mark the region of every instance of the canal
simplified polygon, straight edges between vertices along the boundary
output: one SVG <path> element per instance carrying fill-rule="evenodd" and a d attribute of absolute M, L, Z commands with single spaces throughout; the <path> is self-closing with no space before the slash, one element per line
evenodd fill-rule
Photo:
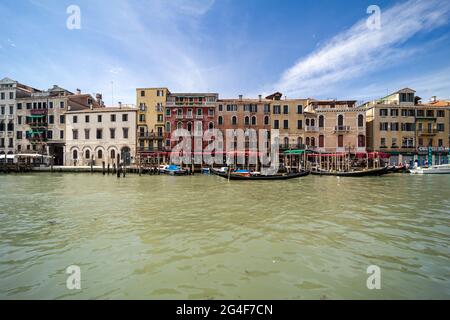
<path fill-rule="evenodd" d="M 366 178 L 307 177 L 299 180 L 276 182 L 230 182 L 215 176 L 189 176 L 183 177 L 127 175 L 125 179 L 97 174 L 45 174 L 0 175 L 0 299 L 292 299 L 349 299 L 450 298 L 450 176 L 424 176 L 394 175 Z M 377 265 L 381 271 L 381 290 L 369 290 L 366 285 L 367 267 Z M 73 265 L 79 266 L 81 271 L 81 290 L 68 290 L 66 268 Z"/>

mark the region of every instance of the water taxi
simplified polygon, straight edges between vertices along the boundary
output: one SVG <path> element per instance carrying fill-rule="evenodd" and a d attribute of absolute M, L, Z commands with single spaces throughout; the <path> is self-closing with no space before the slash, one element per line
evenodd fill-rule
<path fill-rule="evenodd" d="M 411 174 L 450 174 L 450 164 L 444 164 L 442 165 L 434 165 L 430 167 L 417 167 L 413 169 L 410 170 Z"/>

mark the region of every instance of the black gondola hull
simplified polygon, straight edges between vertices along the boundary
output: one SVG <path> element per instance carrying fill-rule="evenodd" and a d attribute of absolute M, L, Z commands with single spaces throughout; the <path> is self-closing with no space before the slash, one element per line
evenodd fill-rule
<path fill-rule="evenodd" d="M 347 172 L 338 172 L 316 171 L 311 171 L 311 175 L 328 176 L 351 177 L 357 177 L 376 176 L 380 176 L 388 173 L 388 168 L 386 167 L 384 168 L 372 169 L 359 171 Z"/>
<path fill-rule="evenodd" d="M 262 181 L 267 180 L 287 180 L 299 178 L 304 177 L 309 175 L 309 171 L 303 171 L 299 173 L 293 174 L 282 175 L 264 176 L 245 176 L 234 174 L 222 173 L 215 170 L 210 170 L 213 174 L 226 179 L 235 180 L 253 180 L 251 181 L 258 180 Z"/>

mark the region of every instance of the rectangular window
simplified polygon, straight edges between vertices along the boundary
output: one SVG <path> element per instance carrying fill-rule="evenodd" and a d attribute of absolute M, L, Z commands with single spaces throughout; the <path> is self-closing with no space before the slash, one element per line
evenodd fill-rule
<path fill-rule="evenodd" d="M 17 131 L 16 134 L 17 139 L 20 140 L 22 139 L 22 131 Z"/>
<path fill-rule="evenodd" d="M 77 116 L 73 116 L 73 123 L 77 123 L 78 121 L 78 117 Z"/>
<path fill-rule="evenodd" d="M 96 138 L 99 140 L 103 139 L 102 138 L 102 129 L 97 129 L 96 132 Z"/>
<path fill-rule="evenodd" d="M 387 131 L 388 129 L 388 123 L 383 122 L 381 123 L 380 124 L 380 130 L 383 131 Z"/>
<path fill-rule="evenodd" d="M 160 113 L 157 117 L 157 121 L 159 122 L 163 122 L 163 115 L 160 115 Z"/>
<path fill-rule="evenodd" d="M 51 100 L 49 103 L 49 108 L 52 109 L 53 107 L 53 103 Z"/>
<path fill-rule="evenodd" d="M 9 95 L 9 99 L 12 99 L 10 100 L 14 99 L 14 92 L 10 92 Z"/>
<path fill-rule="evenodd" d="M 391 116 L 396 117 L 398 116 L 398 109 L 391 109 Z"/>
<path fill-rule="evenodd" d="M 289 129 L 289 121 L 288 120 L 284 120 L 283 123 L 283 128 L 285 129 Z"/>
<path fill-rule="evenodd" d="M 60 124 L 64 124 L 65 122 L 65 116 L 64 115 L 60 115 Z"/>
<path fill-rule="evenodd" d="M 61 101 L 60 104 L 60 108 L 65 108 L 65 105 L 64 101 Z"/>
<path fill-rule="evenodd" d="M 61 140 L 64 139 L 64 130 L 60 130 L 60 138 Z"/>
<path fill-rule="evenodd" d="M 437 113 L 437 117 L 445 117 L 445 111 L 443 110 L 438 110 Z"/>
<path fill-rule="evenodd" d="M 384 138 L 381 138 L 380 145 L 383 147 L 387 146 L 386 145 L 386 138 L 382 137 Z"/>
<path fill-rule="evenodd" d="M 128 114 L 122 114 L 122 122 L 127 122 L 128 120 Z"/>
<path fill-rule="evenodd" d="M 97 122 L 100 123 L 102 122 L 102 115 L 98 115 L 97 118 Z"/>
<path fill-rule="evenodd" d="M 2 92 L 0 95 L 0 99 L 3 100 L 5 100 L 5 93 Z"/>
<path fill-rule="evenodd" d="M 72 131 L 73 135 L 73 140 L 78 140 L 78 130 L 77 129 L 73 129 Z"/>
<path fill-rule="evenodd" d="M 281 114 L 281 106 L 277 105 L 274 105 L 273 108 L 273 113 L 276 114 Z"/>
<path fill-rule="evenodd" d="M 17 103 L 17 110 L 22 110 L 22 103 Z"/>
<path fill-rule="evenodd" d="M 53 131 L 52 130 L 48 130 L 47 133 L 47 139 L 48 139 L 52 140 L 53 138 Z"/>
<path fill-rule="evenodd" d="M 90 122 L 90 117 L 91 116 L 87 115 L 85 117 L 85 122 L 88 123 Z"/>
<path fill-rule="evenodd" d="M 110 128 L 110 137 L 111 139 L 115 139 L 115 129 L 114 128 Z"/>
<path fill-rule="evenodd" d="M 302 120 L 298 120 L 297 123 L 297 129 L 303 129 L 302 122 Z"/>
<path fill-rule="evenodd" d="M 116 115 L 115 114 L 111 114 L 110 119 L 111 122 L 116 122 Z"/>
<path fill-rule="evenodd" d="M 141 97 L 145 97 L 145 91 L 143 90 L 142 89 L 140 93 Z"/>
<path fill-rule="evenodd" d="M 128 137 L 129 129 L 127 128 L 123 128 L 123 137 L 124 139 L 128 139 Z"/>
<path fill-rule="evenodd" d="M 274 120 L 274 129 L 279 129 L 279 120 Z"/>
<path fill-rule="evenodd" d="M 437 131 L 442 132 L 446 131 L 445 130 L 445 125 L 442 123 L 438 123 L 437 126 Z"/>
<path fill-rule="evenodd" d="M 269 104 L 265 104 L 264 107 L 264 113 L 270 113 L 270 105 Z"/>
<path fill-rule="evenodd" d="M 49 124 L 54 124 L 54 115 L 49 115 Z"/>
<path fill-rule="evenodd" d="M 303 105 L 298 105 L 297 108 L 297 114 L 302 114 L 303 112 Z"/>
<path fill-rule="evenodd" d="M 85 140 L 89 140 L 90 138 L 90 129 L 86 129 L 84 130 L 85 136 Z"/>
<path fill-rule="evenodd" d="M 145 114 L 140 114 L 139 117 L 139 122 L 145 122 Z"/>
<path fill-rule="evenodd" d="M 289 114 L 289 106 L 288 105 L 284 105 L 283 108 L 283 114 Z"/>
<path fill-rule="evenodd" d="M 398 131 L 399 129 L 399 123 L 391 123 L 391 131 Z"/>
<path fill-rule="evenodd" d="M 32 109 L 32 103 L 26 103 L 26 109 L 28 110 Z"/>
<path fill-rule="evenodd" d="M 342 148 L 344 145 L 343 139 L 343 135 L 339 135 L 338 138 L 338 147 Z"/>
<path fill-rule="evenodd" d="M 380 116 L 387 116 L 388 114 L 388 109 L 380 109 L 379 112 L 380 112 Z"/>
<path fill-rule="evenodd" d="M 223 105 L 219 105 L 218 107 L 218 111 L 221 111 L 219 112 L 223 111 Z"/>
<path fill-rule="evenodd" d="M 18 116 L 17 118 L 19 126 L 20 125 L 22 124 L 22 116 Z"/>
<path fill-rule="evenodd" d="M 12 115 L 14 114 L 14 108 L 11 104 L 11 106 L 9 106 L 9 114 Z"/>

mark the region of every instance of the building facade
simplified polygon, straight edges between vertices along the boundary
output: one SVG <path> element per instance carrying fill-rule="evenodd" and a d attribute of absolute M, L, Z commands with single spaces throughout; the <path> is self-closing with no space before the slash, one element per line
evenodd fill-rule
<path fill-rule="evenodd" d="M 448 163 L 449 145 L 450 107 L 444 104 L 426 103 L 421 103 L 421 98 L 416 96 L 414 89 L 404 88 L 383 98 L 363 105 L 367 116 L 367 132 L 368 150 L 388 153 L 391 157 L 391 163 L 411 163 L 417 160 L 422 165 L 428 161 L 428 154 L 431 150 L 434 163 Z"/>
<path fill-rule="evenodd" d="M 90 108 L 86 110 L 70 110 L 66 112 L 66 165 L 82 166 L 86 166 L 91 164 L 100 166 L 104 161 L 106 165 L 117 165 L 117 160 L 124 162 L 128 165 L 136 162 L 136 119 L 137 109 L 130 107 L 124 106 L 122 107 L 114 107 Z"/>
<path fill-rule="evenodd" d="M 17 99 L 31 96 L 32 93 L 39 92 L 39 90 L 22 84 L 9 78 L 3 78 L 0 82 L 0 154 L 14 154 L 18 152 L 17 141 L 17 129 L 18 125 L 17 114 L 21 107 L 21 106 L 17 104 Z"/>
<path fill-rule="evenodd" d="M 197 123 L 203 132 L 216 127 L 216 107 L 218 98 L 218 94 L 214 93 L 170 93 L 167 98 L 167 103 L 165 115 L 166 147 L 169 149 L 173 148 L 178 142 L 172 136 L 173 131 L 177 129 L 185 129 L 193 133 L 195 124 L 196 126 Z"/>
<path fill-rule="evenodd" d="M 308 110 L 316 115 L 316 121 L 313 129 L 316 133 L 316 143 L 317 151 L 322 152 L 341 153 L 345 152 L 354 154 L 366 152 L 366 115 L 364 109 L 356 107 L 356 101 L 318 100 L 314 100 L 309 103 Z"/>
<path fill-rule="evenodd" d="M 170 93 L 167 88 L 138 88 L 136 91 L 136 104 L 138 108 L 137 115 L 137 149 L 138 155 L 144 163 L 149 160 L 158 156 L 158 154 L 165 151 L 165 143 L 166 137 L 164 116 L 165 118 L 166 105 L 167 97 Z"/>

